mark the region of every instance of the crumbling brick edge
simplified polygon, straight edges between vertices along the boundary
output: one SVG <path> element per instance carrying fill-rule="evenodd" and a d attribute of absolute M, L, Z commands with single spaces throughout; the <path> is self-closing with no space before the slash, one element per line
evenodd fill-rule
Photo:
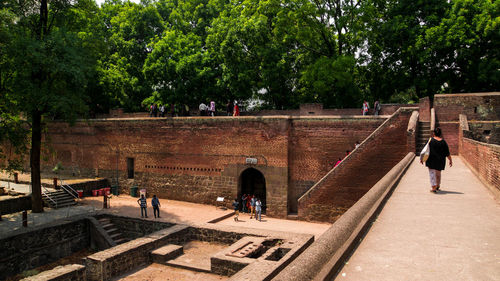
<path fill-rule="evenodd" d="M 397 184 L 415 157 L 414 153 L 410 152 L 380 180 L 356 203 L 345 213 L 316 241 L 288 266 L 276 276 L 273 280 L 284 280 L 288 281 L 295 280 L 333 280 L 346 261 L 368 230 L 372 222 L 381 210 Z"/>

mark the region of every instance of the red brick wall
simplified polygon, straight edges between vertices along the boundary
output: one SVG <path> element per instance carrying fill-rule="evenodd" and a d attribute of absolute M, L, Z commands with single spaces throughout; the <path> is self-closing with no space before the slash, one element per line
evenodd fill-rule
<path fill-rule="evenodd" d="M 500 145 L 488 144 L 472 140 L 468 138 L 462 138 L 460 150 L 460 155 L 469 165 L 474 172 L 480 179 L 482 181 L 489 185 L 493 192 L 498 196 L 500 195 Z"/>
<path fill-rule="evenodd" d="M 290 154 L 289 161 L 290 165 L 289 202 L 289 210 L 293 213 L 297 212 L 297 199 L 305 193 L 312 185 L 323 177 L 327 172 L 331 170 L 339 158 L 344 158 L 346 150 L 352 151 L 355 147 L 355 141 L 361 142 L 380 126 L 386 120 L 383 118 L 350 117 L 352 118 L 324 119 L 320 118 L 314 119 L 294 119 L 290 139 Z"/>
<path fill-rule="evenodd" d="M 249 115 L 264 116 L 281 115 L 304 116 L 318 115 L 325 116 L 343 116 L 362 115 L 361 105 L 359 108 L 349 108 L 331 109 L 327 109 L 323 108 L 321 104 L 302 104 L 300 109 L 294 110 L 264 110 L 257 112 L 249 112 L 245 114 Z M 381 110 L 379 115 L 392 115 L 395 111 L 401 107 L 410 107 L 414 105 L 408 104 L 381 104 Z M 369 111 L 369 115 L 373 115 L 373 104 L 370 104 L 371 107 Z"/>
<path fill-rule="evenodd" d="M 245 158 L 256 158 L 259 162 L 254 167 L 264 173 L 268 197 L 268 213 L 280 216 L 286 216 L 286 200 L 281 199 L 277 201 L 273 194 L 278 194 L 282 197 L 287 198 L 288 136 L 289 119 L 280 117 L 266 119 L 250 117 L 230 118 L 181 118 L 169 119 L 151 118 L 128 120 L 121 119 L 84 122 L 78 123 L 73 127 L 57 122 L 49 125 L 49 141 L 57 154 L 45 168 L 51 168 L 56 161 L 61 161 L 67 172 L 74 170 L 88 174 L 96 171 L 102 176 L 114 179 L 118 171 L 118 177 L 123 192 L 127 192 L 130 186 L 137 185 L 141 188 L 147 188 L 149 194 L 155 193 L 162 198 L 181 200 L 203 203 L 214 203 L 216 196 L 223 196 L 229 199 L 237 196 L 239 175 L 246 166 Z M 134 158 L 135 179 L 127 179 L 127 158 Z"/>
<path fill-rule="evenodd" d="M 409 150 L 406 130 L 412 111 L 418 108 L 411 109 L 401 109 L 389 119 L 367 139 L 337 167 L 329 172 L 318 184 L 301 198 L 298 203 L 298 215 L 301 220 L 334 221 L 358 200 L 399 161 L 404 158 Z"/>
<path fill-rule="evenodd" d="M 458 136 L 459 128 L 459 122 L 443 122 L 439 123 L 439 125 L 440 129 L 441 128 L 443 136 L 448 145 L 450 150 L 450 154 L 454 155 L 458 155 L 459 151 L 459 134 Z"/>
<path fill-rule="evenodd" d="M 349 118 L 327 117 L 290 118 L 282 116 L 266 118 L 259 117 L 177 118 L 112 119 L 81 122 L 72 127 L 60 121 L 49 124 L 47 140 L 55 153 L 48 154 L 49 162 L 45 164 L 45 170 L 51 169 L 60 160 L 64 166 L 63 172 L 108 177 L 112 183 L 117 176 L 123 193 L 134 185 L 147 188 L 148 194 L 156 194 L 161 198 L 213 204 L 217 195 L 232 199 L 238 195 L 239 177 L 246 168 L 253 167 L 263 173 L 266 183 L 267 213 L 274 216 L 285 217 L 296 199 L 325 174 L 338 158 L 344 156 L 346 148 L 352 150 L 356 140 L 361 141 L 386 119 L 381 117 L 355 117 Z M 134 158 L 134 179 L 127 179 L 127 158 Z M 245 164 L 245 158 L 257 158 L 257 165 Z"/>
<path fill-rule="evenodd" d="M 454 155 L 458 155 L 459 130 L 459 114 L 465 114 L 469 120 L 500 120 L 500 93 L 472 93 L 470 94 L 449 94 L 435 95 L 433 104 L 436 114 L 436 126 L 442 129 L 443 135 L 450 148 L 450 153 Z"/>
<path fill-rule="evenodd" d="M 459 120 L 459 114 L 465 114 L 469 120 L 500 120 L 500 93 L 471 93 L 469 94 L 449 94 L 435 95 L 433 105 L 435 109 L 437 122 L 455 121 Z"/>
<path fill-rule="evenodd" d="M 430 114 L 431 103 L 429 97 L 424 97 L 419 100 L 419 121 L 424 122 L 429 122 L 431 121 Z"/>

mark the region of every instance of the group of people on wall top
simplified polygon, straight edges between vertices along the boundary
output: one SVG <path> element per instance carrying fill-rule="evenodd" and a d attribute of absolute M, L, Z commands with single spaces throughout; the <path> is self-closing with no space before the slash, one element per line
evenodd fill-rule
<path fill-rule="evenodd" d="M 365 100 L 364 101 L 362 107 L 362 115 L 368 115 L 369 109 L 370 109 L 369 102 Z M 374 104 L 374 115 L 377 116 L 378 116 L 381 110 L 381 105 L 379 101 L 377 99 Z"/>
<path fill-rule="evenodd" d="M 167 107 L 163 104 L 159 106 L 155 103 L 150 105 L 149 112 L 150 117 L 166 117 L 168 113 L 171 117 L 182 116 L 189 116 L 190 114 L 189 115 L 190 110 L 188 105 L 186 104 L 182 105 L 180 109 L 175 107 L 177 106 L 173 102 L 170 106 L 170 112 L 167 112 Z"/>
<path fill-rule="evenodd" d="M 200 117 L 201 116 L 208 116 L 215 117 L 216 115 L 216 106 L 214 101 L 210 101 L 209 106 L 202 102 L 199 106 Z M 237 101 L 233 102 L 229 101 L 226 105 L 226 112 L 227 116 L 240 116 L 240 111 L 239 106 Z"/>
<path fill-rule="evenodd" d="M 254 195 L 252 194 L 243 194 L 241 198 L 241 212 L 246 213 L 250 213 L 250 218 L 251 220 L 254 216 L 256 220 L 261 221 L 261 217 L 263 204 L 262 204 L 261 200 Z M 238 221 L 239 214 L 240 210 L 240 203 L 238 199 L 239 198 L 235 198 L 232 204 L 235 214 L 234 221 Z"/>

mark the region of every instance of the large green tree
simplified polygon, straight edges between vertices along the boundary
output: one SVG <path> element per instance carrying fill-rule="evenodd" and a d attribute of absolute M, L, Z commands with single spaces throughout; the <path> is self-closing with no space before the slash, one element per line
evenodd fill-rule
<path fill-rule="evenodd" d="M 436 69 L 438 82 L 433 89 L 439 91 L 438 87 L 442 86 L 441 92 L 467 92 L 500 90 L 500 2 L 488 0 L 455 0 L 438 25 L 427 29 L 418 39 L 417 46 L 424 51 L 427 69 Z"/>
<path fill-rule="evenodd" d="M 73 1 L 63 0 L 41 1 L 12 1 L 7 9 L 16 16 L 16 20 L 8 24 L 9 34 L 11 39 L 5 49 L 6 56 L 10 59 L 9 69 L 2 69 L 2 75 L 8 76 L 9 80 L 5 86 L 4 94 L 0 99 L 3 103 L 8 102 L 11 107 L 11 114 L 24 115 L 31 134 L 30 145 L 30 164 L 32 188 L 32 212 L 43 212 L 43 205 L 41 195 L 40 168 L 40 160 L 42 136 L 44 121 L 48 118 L 57 118 L 67 120 L 73 120 L 82 112 L 86 110 L 85 88 L 87 83 L 87 79 L 93 65 L 92 58 L 78 34 L 78 27 L 63 24 L 68 21 L 61 18 L 80 3 L 88 0 Z"/>

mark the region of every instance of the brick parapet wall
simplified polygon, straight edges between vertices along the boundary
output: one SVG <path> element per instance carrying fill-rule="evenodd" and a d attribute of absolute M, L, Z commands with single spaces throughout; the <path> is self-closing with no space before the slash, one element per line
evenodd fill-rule
<path fill-rule="evenodd" d="M 461 136 L 460 155 L 462 158 L 481 181 L 492 191 L 496 198 L 500 199 L 500 145 L 490 144 L 477 141 Z"/>
<path fill-rule="evenodd" d="M 334 168 L 298 200 L 298 215 L 300 219 L 320 221 L 334 221 L 360 198 L 395 165 L 409 152 L 407 129 L 411 113 L 419 108 L 401 108 L 374 132 L 338 166 Z"/>
<path fill-rule="evenodd" d="M 249 112 L 245 115 L 266 116 L 280 115 L 301 116 L 351 116 L 362 115 L 361 105 L 360 108 L 350 108 L 330 109 L 326 109 L 321 106 L 321 104 L 305 104 L 301 105 L 300 109 L 290 110 L 264 110 L 256 112 Z M 395 112 L 401 107 L 410 107 L 415 106 L 410 104 L 381 104 L 381 110 L 378 115 L 391 115 Z M 368 113 L 370 115 L 374 114 L 373 108 L 373 104 L 370 104 L 371 107 Z"/>

